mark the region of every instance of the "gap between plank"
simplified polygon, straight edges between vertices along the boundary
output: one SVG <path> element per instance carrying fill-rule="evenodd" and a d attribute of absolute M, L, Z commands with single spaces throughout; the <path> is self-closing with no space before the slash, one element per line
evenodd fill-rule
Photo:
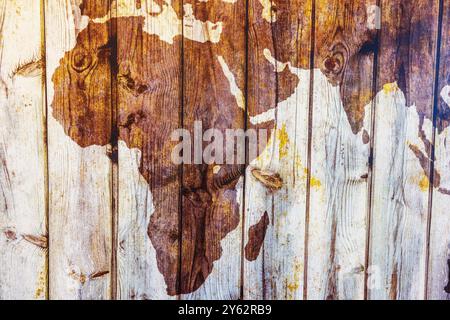
<path fill-rule="evenodd" d="M 372 80 L 372 94 L 373 98 L 371 102 L 371 128 L 368 167 L 368 190 L 367 209 L 366 220 L 367 218 L 366 237 L 365 261 L 364 272 L 364 300 L 368 300 L 368 288 L 367 284 L 369 275 L 368 270 L 370 266 L 371 238 L 372 209 L 373 201 L 373 188 L 374 180 L 373 175 L 374 155 L 375 133 L 376 111 L 376 100 L 378 81 L 379 53 L 382 21 L 380 19 L 380 27 L 377 31 L 376 40 L 376 50 L 374 51 L 373 64 L 372 71 L 373 69 Z M 376 4 L 380 9 L 379 11 L 382 19 L 382 0 L 377 0 Z"/>
<path fill-rule="evenodd" d="M 50 268 L 49 264 L 50 246 L 50 236 L 49 223 L 50 219 L 49 214 L 49 176 L 48 143 L 48 123 L 47 78 L 47 72 L 46 63 L 47 59 L 46 48 L 46 29 L 45 0 L 41 0 L 40 4 L 41 28 L 41 58 L 44 62 L 44 69 L 42 73 L 43 104 L 44 112 L 44 116 L 43 131 L 45 148 L 44 169 L 45 199 L 45 221 L 44 221 L 47 239 L 47 250 L 45 259 L 46 281 L 46 285 L 45 300 L 50 300 Z"/>
<path fill-rule="evenodd" d="M 314 90 L 315 47 L 316 45 L 315 41 L 316 29 L 316 0 L 312 0 L 311 17 L 310 55 L 310 73 L 309 92 L 308 115 L 308 131 L 307 162 L 306 200 L 305 225 L 304 255 L 304 273 L 303 300 L 307 300 L 308 294 L 307 290 L 308 288 L 308 258 L 309 232 L 311 196 L 311 171 L 312 163 L 311 165 L 312 157 L 311 155 L 312 151 L 312 136 L 313 114 L 313 108 L 314 98 L 313 94 Z"/>

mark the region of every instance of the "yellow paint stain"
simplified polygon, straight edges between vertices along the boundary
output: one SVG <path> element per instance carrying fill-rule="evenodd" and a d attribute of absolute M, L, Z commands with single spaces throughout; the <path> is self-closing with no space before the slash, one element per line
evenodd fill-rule
<path fill-rule="evenodd" d="M 322 182 L 317 178 L 311 175 L 310 180 L 310 187 L 319 189 L 318 188 L 322 187 Z M 307 176 L 308 174 L 308 170 L 309 169 L 305 168 L 302 170 L 304 171 L 304 175 Z"/>
<path fill-rule="evenodd" d="M 421 190 L 421 191 L 425 192 L 429 190 L 429 187 L 430 185 L 428 177 L 426 175 L 422 175 L 422 177 L 419 182 L 419 187 Z"/>
<path fill-rule="evenodd" d="M 311 177 L 310 183 L 311 187 L 316 188 L 320 188 L 322 185 L 321 181 L 318 179 L 312 176 Z"/>
<path fill-rule="evenodd" d="M 286 279 L 287 297 L 290 300 L 295 299 L 295 293 L 299 290 L 300 286 L 300 281 L 302 278 L 302 266 L 300 262 L 297 258 L 294 264 L 294 268 L 292 276 L 290 279 Z"/>
<path fill-rule="evenodd" d="M 399 88 L 397 82 L 392 82 L 394 83 L 388 83 L 383 86 L 383 92 L 386 94 L 394 93 L 394 92 L 398 91 Z"/>
<path fill-rule="evenodd" d="M 304 168 L 303 165 L 302 161 L 299 155 L 297 153 L 294 160 L 295 161 L 294 164 L 295 162 L 295 167 L 300 170 L 302 170 Z"/>
<path fill-rule="evenodd" d="M 286 127 L 286 124 L 283 124 L 281 130 L 280 128 L 277 132 L 277 138 L 279 142 L 279 158 L 281 159 L 287 156 L 288 154 L 288 150 L 289 138 Z"/>
<path fill-rule="evenodd" d="M 423 173 L 419 175 L 410 176 L 412 177 L 408 178 L 408 184 L 417 186 L 421 192 L 428 192 L 430 185 L 429 178 Z"/>
<path fill-rule="evenodd" d="M 44 298 L 45 297 L 46 287 L 46 270 L 43 270 L 39 273 L 37 286 L 34 297 L 36 299 Z"/>
<path fill-rule="evenodd" d="M 288 283 L 287 285 L 287 289 L 292 292 L 297 290 L 299 287 L 299 283 Z"/>

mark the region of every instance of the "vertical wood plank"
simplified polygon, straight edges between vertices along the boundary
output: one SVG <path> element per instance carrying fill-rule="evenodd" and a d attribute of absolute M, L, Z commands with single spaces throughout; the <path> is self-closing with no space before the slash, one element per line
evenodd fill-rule
<path fill-rule="evenodd" d="M 181 31 L 181 17 L 177 17 L 176 12 L 180 11 L 181 1 L 171 1 L 164 8 L 152 1 L 141 1 L 139 7 L 135 1 L 120 0 L 117 4 L 117 33 L 118 49 L 117 62 L 118 70 L 119 152 L 118 279 L 118 299 L 172 299 L 177 297 L 179 285 L 180 238 L 179 225 L 179 202 L 180 184 L 179 167 L 169 158 L 176 143 L 170 141 L 172 132 L 181 127 Z M 164 32 L 172 29 L 177 38 L 166 38 Z M 168 20 L 163 16 L 173 14 L 174 21 Z"/>
<path fill-rule="evenodd" d="M 50 191 L 49 205 L 50 259 L 50 299 L 106 299 L 110 298 L 112 201 L 111 153 L 111 69 L 110 65 L 111 45 L 108 25 L 88 22 L 93 19 L 109 15 L 109 1 L 79 1 L 59 0 L 57 1 L 45 1 L 45 21 L 48 106 L 49 187 Z"/>
<path fill-rule="evenodd" d="M 450 122 L 450 20 L 450 3 L 447 1 L 443 1 L 441 27 L 442 25 L 441 36 L 440 59 L 438 71 L 439 75 L 437 87 L 438 90 L 436 99 L 437 103 L 435 136 L 435 172 L 434 181 L 436 182 L 433 191 L 433 195 L 430 230 L 428 280 L 427 295 L 428 299 L 442 300 L 450 300 L 450 220 L 448 212 L 448 205 L 450 198 L 450 147 L 448 141 L 450 134 L 449 126 Z"/>
<path fill-rule="evenodd" d="M 47 150 L 45 140 L 45 123 L 46 119 L 44 81 L 43 33 L 42 3 L 38 1 L 13 1 L 1 0 L 0 6 L 0 184 L 0 299 L 44 299 L 47 295 L 47 232 L 46 209 L 47 200 L 46 167 Z"/>
<path fill-rule="evenodd" d="M 208 132 L 213 134 L 215 139 L 222 142 L 220 135 L 225 138 L 227 129 L 245 129 L 245 104 L 243 94 L 245 90 L 245 47 L 246 1 L 212 1 L 204 2 L 184 0 L 183 8 L 183 127 L 191 133 L 194 145 L 199 141 L 200 148 L 208 146 L 209 141 L 202 141 L 202 136 L 194 136 L 195 132 L 201 135 Z M 236 299 L 240 298 L 241 242 L 241 212 L 242 186 L 241 177 L 244 171 L 244 164 L 230 163 L 225 164 L 226 153 L 222 160 L 216 152 L 208 164 L 204 159 L 197 159 L 195 145 L 192 152 L 194 163 L 183 166 L 181 222 L 182 232 L 180 293 L 183 299 Z"/>
<path fill-rule="evenodd" d="M 432 133 L 432 107 L 434 99 L 434 74 L 439 2 L 434 0 L 423 0 L 412 3 L 400 1 L 381 1 L 382 16 L 377 77 L 378 94 L 375 102 L 374 157 L 372 197 L 368 299 L 423 299 L 425 291 L 427 232 L 431 149 L 430 144 Z"/>
<path fill-rule="evenodd" d="M 376 31 L 370 24 L 368 13 L 376 1 L 316 1 L 316 33 L 314 88 L 312 118 L 312 138 L 311 161 L 308 248 L 307 299 L 364 299 L 364 273 L 366 254 L 366 234 L 368 206 L 368 183 L 371 125 L 371 99 L 373 95 L 373 68 L 374 54 L 373 50 Z"/>
<path fill-rule="evenodd" d="M 244 279 L 243 288 L 244 299 L 303 299 L 305 225 L 308 147 L 308 142 L 310 71 L 310 57 L 312 1 L 296 1 L 251 1 L 249 5 L 248 86 L 248 127 L 252 129 L 267 129 L 269 140 L 256 159 L 252 159 L 246 174 L 245 197 Z M 273 189 L 266 179 L 274 180 L 278 185 Z"/>

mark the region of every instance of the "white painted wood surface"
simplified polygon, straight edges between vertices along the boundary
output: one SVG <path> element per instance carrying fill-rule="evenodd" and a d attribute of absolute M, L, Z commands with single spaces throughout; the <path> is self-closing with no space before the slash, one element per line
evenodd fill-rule
<path fill-rule="evenodd" d="M 46 201 L 47 197 L 46 178 L 45 109 L 45 101 L 42 58 L 43 54 L 42 14 L 40 1 L 17 0 L 17 1 L 1 0 L 0 5 L 0 267 L 0 299 L 44 299 L 47 294 L 47 255 L 46 244 L 47 227 L 46 218 Z"/>
<path fill-rule="evenodd" d="M 428 276 L 428 287 L 427 289 L 428 299 L 439 300 L 446 300 L 450 299 L 450 294 L 443 289 L 449 284 L 449 269 L 448 262 L 450 259 L 450 222 L 448 205 L 450 200 L 450 195 L 439 191 L 435 188 L 433 191 L 432 213 L 430 235 L 430 252 Z M 450 131 L 448 128 L 436 137 L 436 163 L 435 161 L 437 171 L 441 174 L 441 185 L 440 187 L 450 191 L 450 160 L 450 146 L 448 142 L 450 138 Z"/>
<path fill-rule="evenodd" d="M 364 126 L 356 135 L 353 133 L 342 103 L 339 86 L 332 86 L 320 70 L 316 70 L 314 78 L 313 112 L 310 193 L 310 210 L 308 244 L 307 298 L 316 300 L 333 299 L 364 299 L 364 276 L 366 252 L 366 239 L 368 204 L 368 164 L 371 145 L 364 141 L 365 132 L 370 133 L 372 104 L 365 106 Z"/>
<path fill-rule="evenodd" d="M 364 299 L 365 281 L 365 273 L 369 203 L 368 198 L 369 192 L 371 119 L 373 106 L 369 99 L 373 91 L 373 54 L 356 54 L 347 61 L 341 75 L 342 79 L 339 85 L 332 85 L 329 80 L 319 69 L 315 71 L 313 90 L 311 137 L 311 153 L 309 214 L 306 299 L 359 300 Z M 315 65 L 322 70 L 326 69 L 324 57 L 336 57 L 341 51 L 341 47 L 351 47 L 358 43 L 357 35 L 353 38 L 349 30 L 358 35 L 369 32 L 369 17 L 360 17 L 361 24 L 357 19 L 359 10 L 368 8 L 374 1 L 353 1 L 348 3 L 341 1 L 316 2 L 316 32 Z M 353 132 L 349 119 L 355 120 L 361 118 L 357 133 Z M 344 99 L 342 93 L 352 95 L 352 99 Z M 353 105 L 344 105 L 344 101 Z M 357 87 L 359 92 L 353 92 Z M 347 114 L 346 109 L 352 111 Z"/>
<path fill-rule="evenodd" d="M 111 230 L 112 221 L 111 162 L 107 155 L 107 147 L 93 146 L 82 148 L 67 136 L 62 126 L 52 115 L 52 104 L 54 92 L 52 76 L 65 52 L 71 50 L 76 44 L 75 24 L 73 7 L 77 1 L 63 0 L 45 0 L 45 26 L 47 61 L 48 143 L 49 191 L 49 252 L 50 256 L 49 267 L 49 299 L 110 299 L 111 253 L 112 249 Z M 93 278 L 92 275 L 105 272 L 102 276 Z"/>
<path fill-rule="evenodd" d="M 117 258 L 118 264 L 118 299 L 174 299 L 167 294 L 164 279 L 156 264 L 156 252 L 147 234 L 147 230 L 150 217 L 154 210 L 151 193 L 148 184 L 139 172 L 141 157 L 140 151 L 136 149 L 129 149 L 124 142 L 119 141 L 119 186 L 118 245 L 118 254 Z"/>
<path fill-rule="evenodd" d="M 249 227 L 256 224 L 264 213 L 268 213 L 270 221 L 259 257 L 254 261 L 244 260 L 244 299 L 302 299 L 304 283 L 304 257 L 307 171 L 308 123 L 310 71 L 289 66 L 290 72 L 298 77 L 300 81 L 293 94 L 287 99 L 279 103 L 275 109 L 259 116 L 251 117 L 249 121 L 255 124 L 261 121 L 275 120 L 275 126 L 266 148 L 259 157 L 252 162 L 246 174 L 246 206 L 245 211 L 247 232 Z M 283 181 L 282 189 L 272 193 L 250 173 L 253 168 L 264 170 L 269 172 L 278 173 Z M 248 235 L 246 231 L 244 243 L 248 242 Z"/>
<path fill-rule="evenodd" d="M 370 253 L 369 272 L 371 279 L 368 289 L 370 299 L 422 299 L 424 294 L 426 249 L 426 228 L 427 228 L 429 184 L 417 159 L 409 147 L 412 143 L 423 151 L 425 147 L 418 136 L 419 117 L 415 106 L 407 108 L 404 93 L 394 84 L 390 84 L 381 92 L 377 95 L 376 102 L 373 181 L 371 233 L 370 239 L 371 247 Z M 430 134 L 431 126 L 424 129 Z"/>
<path fill-rule="evenodd" d="M 438 1 L 428 0 L 411 7 L 388 1 L 383 1 L 382 21 L 377 78 L 378 86 L 382 88 L 375 100 L 374 155 L 370 236 L 369 271 L 372 281 L 368 293 L 368 299 L 421 299 L 425 297 L 427 249 L 427 235 L 429 211 L 430 175 L 427 162 L 429 162 L 428 144 L 432 141 L 432 123 L 424 114 L 432 114 L 433 103 L 435 58 L 436 54 Z M 405 36 L 402 32 L 406 22 L 410 27 L 408 42 L 403 41 Z M 418 149 L 424 156 L 422 165 L 416 153 Z M 425 31 L 417 22 L 419 19 L 428 27 Z M 403 81 L 405 93 L 399 87 Z M 388 78 L 392 71 L 394 78 Z M 423 14 L 425 9 L 430 15 Z M 415 68 L 416 64 L 422 67 Z"/>

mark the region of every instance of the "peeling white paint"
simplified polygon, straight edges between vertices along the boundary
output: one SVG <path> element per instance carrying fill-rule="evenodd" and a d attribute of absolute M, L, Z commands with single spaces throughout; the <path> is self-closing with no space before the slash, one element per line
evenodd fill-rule
<path fill-rule="evenodd" d="M 375 5 L 367 5 L 367 28 L 370 30 L 377 30 L 381 29 L 381 10 L 379 6 Z"/>
<path fill-rule="evenodd" d="M 219 43 L 222 31 L 222 22 L 201 21 L 195 18 L 191 4 L 185 4 L 183 7 L 184 11 L 184 15 L 183 19 L 179 19 L 173 6 L 171 0 L 166 0 L 162 8 L 151 0 L 147 5 L 145 0 L 140 9 L 136 8 L 135 1 L 127 0 L 115 0 L 111 7 L 111 11 L 103 17 L 91 20 L 96 23 L 104 23 L 112 17 L 145 17 L 145 22 L 143 30 L 147 33 L 152 35 L 156 35 L 163 41 L 173 45 L 174 38 L 181 35 L 190 40 L 202 43 L 208 42 Z"/>
<path fill-rule="evenodd" d="M 449 106 L 450 106 L 450 85 L 446 85 L 448 86 L 444 86 L 444 88 L 442 89 L 440 94 L 445 103 Z"/>
<path fill-rule="evenodd" d="M 196 19 L 193 13 L 193 9 L 191 4 L 186 4 L 183 6 L 185 14 L 183 19 L 184 31 L 183 36 L 191 40 L 203 43 L 207 42 L 218 43 L 222 32 L 222 22 L 218 22 L 214 23 L 210 21 L 203 22 Z"/>
<path fill-rule="evenodd" d="M 222 56 L 217 56 L 218 60 L 221 66 L 222 70 L 228 81 L 230 86 L 230 90 L 233 96 L 235 97 L 238 107 L 244 110 L 245 110 L 245 100 L 244 96 L 242 92 L 236 83 L 236 80 L 234 75 L 229 68 L 229 67 Z"/>
<path fill-rule="evenodd" d="M 260 3 L 263 7 L 262 16 L 266 21 L 270 23 L 272 22 L 276 22 L 277 19 L 275 11 L 272 10 L 272 1 L 270 0 L 259 0 Z"/>
<path fill-rule="evenodd" d="M 80 6 L 81 2 L 80 0 L 77 0 L 75 4 L 72 5 L 72 10 L 74 18 L 75 29 L 75 33 L 78 35 L 79 32 L 87 27 L 89 22 L 89 17 L 85 16 L 81 14 Z"/>
<path fill-rule="evenodd" d="M 280 101 L 277 106 L 266 111 L 258 115 L 250 117 L 250 122 L 255 125 L 267 122 L 274 120 L 278 109 L 282 108 L 282 109 L 286 108 L 291 105 L 295 105 L 296 98 L 297 100 L 300 94 L 304 94 L 300 89 L 304 88 L 304 83 L 299 83 L 293 94 L 290 97 L 283 101 Z M 305 70 L 298 68 L 294 67 L 288 62 L 284 63 L 276 60 L 272 55 L 269 49 L 265 48 L 263 52 L 265 57 L 274 67 L 274 71 L 279 72 L 283 72 L 287 66 L 291 73 L 297 76 L 301 81 L 299 82 L 306 81 L 303 79 L 307 76 L 309 80 L 309 70 Z"/>
<path fill-rule="evenodd" d="M 276 60 L 272 55 L 270 50 L 266 48 L 263 51 L 264 56 L 274 67 L 274 71 L 280 73 L 278 72 L 283 72 L 286 67 L 287 66 L 291 67 L 290 63 L 289 62 L 283 63 L 279 61 Z"/>

